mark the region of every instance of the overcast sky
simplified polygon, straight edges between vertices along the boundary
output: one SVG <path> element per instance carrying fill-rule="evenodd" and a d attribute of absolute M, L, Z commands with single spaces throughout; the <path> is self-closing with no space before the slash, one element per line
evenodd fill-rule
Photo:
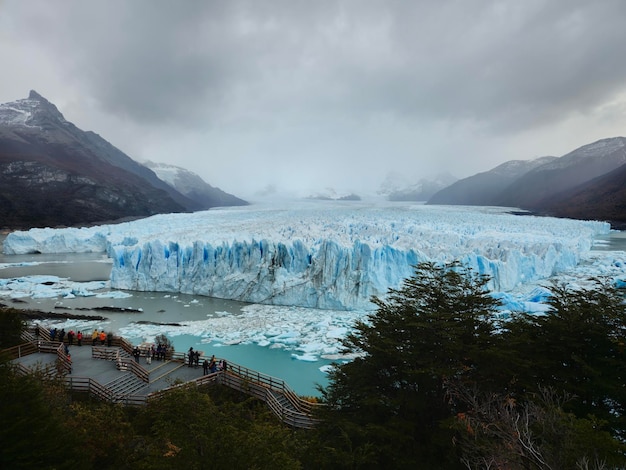
<path fill-rule="evenodd" d="M 390 171 L 415 181 L 446 171 L 460 178 L 491 169 L 503 161 L 563 154 L 598 139 L 626 135 L 626 0 L 468 0 L 446 1 L 356 0 L 352 1 L 274 0 L 165 1 L 151 0 L 0 0 L 0 103 L 26 98 L 32 88 L 56 105 L 65 117 L 83 130 L 93 130 L 135 159 L 171 163 L 193 170 L 211 184 L 243 197 L 269 185 L 301 193 L 331 187 L 341 191 L 375 191 Z"/>

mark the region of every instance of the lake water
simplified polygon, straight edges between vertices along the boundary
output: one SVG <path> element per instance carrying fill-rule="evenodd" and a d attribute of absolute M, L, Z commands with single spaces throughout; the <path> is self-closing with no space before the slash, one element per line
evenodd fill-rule
<path fill-rule="evenodd" d="M 241 302 L 190 295 L 146 292 L 128 292 L 129 296 L 122 298 L 99 298 L 93 297 L 22 299 L 17 303 L 5 298 L 2 302 L 15 308 L 32 309 L 49 312 L 66 312 L 75 314 L 98 315 L 106 317 L 106 321 L 63 320 L 62 325 L 66 328 L 80 329 L 87 333 L 96 328 L 121 334 L 136 345 L 146 339 L 140 334 L 141 328 L 135 328 L 136 323 L 174 324 L 178 322 L 205 320 L 208 316 L 230 314 L 237 315 L 246 304 Z M 176 326 L 167 325 L 163 331 L 173 343 L 176 351 L 186 351 L 191 347 L 208 355 L 213 355 L 286 381 L 297 394 L 311 396 L 319 395 L 317 384 L 324 386 L 328 383 L 326 373 L 319 369 L 332 364 L 330 360 L 303 361 L 293 358 L 295 351 L 278 348 L 274 349 L 253 344 L 226 345 L 218 343 L 209 343 L 203 335 L 176 334 Z M 111 265 L 104 254 L 92 253 L 5 255 L 0 253 L 0 263 L 13 265 L 0 270 L 0 278 L 7 279 L 38 275 L 52 275 L 78 282 L 109 280 Z M 142 311 L 136 313 L 100 311 L 98 307 L 115 307 Z M 25 263 L 37 263 L 32 265 L 16 266 Z M 50 324 L 56 323 L 51 320 L 43 323 Z M 158 331 L 158 325 L 152 328 Z"/>
<path fill-rule="evenodd" d="M 201 321 L 213 316 L 240 314 L 246 303 L 191 295 L 144 292 L 129 292 L 126 298 L 103 298 L 91 297 L 27 299 L 23 302 L 13 303 L 8 299 L 3 302 L 17 308 L 29 308 L 51 312 L 68 312 L 78 314 L 95 314 L 105 316 L 107 321 L 87 321 L 71 320 L 63 321 L 63 326 L 88 332 L 96 328 L 121 334 L 135 344 L 146 340 L 145 324 L 152 325 L 151 334 L 157 334 L 160 327 L 172 341 L 177 351 L 185 351 L 192 347 L 209 355 L 213 354 L 244 366 L 284 380 L 300 395 L 319 395 L 317 385 L 328 385 L 327 375 L 321 370 L 331 364 L 330 360 L 321 359 L 306 361 L 294 359 L 296 351 L 280 348 L 274 349 L 253 344 L 226 345 L 208 341 L 205 334 L 188 334 L 189 328 L 178 334 L 176 323 L 186 321 Z M 109 280 L 111 264 L 104 254 L 96 253 L 60 254 L 4 255 L 0 253 L 0 263 L 9 266 L 0 270 L 0 278 L 8 279 L 36 275 L 52 275 L 78 282 Z M 626 232 L 615 231 L 598 239 L 597 250 L 626 250 Z M 99 311 L 98 307 L 113 307 L 140 310 L 136 313 Z"/>

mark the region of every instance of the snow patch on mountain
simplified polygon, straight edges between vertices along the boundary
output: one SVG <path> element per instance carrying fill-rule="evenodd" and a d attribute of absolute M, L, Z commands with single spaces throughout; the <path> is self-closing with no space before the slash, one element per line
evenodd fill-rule
<path fill-rule="evenodd" d="M 488 172 L 504 177 L 515 178 L 523 175 L 533 169 L 552 162 L 557 159 L 557 157 L 549 156 L 545 156 L 530 160 L 514 160 L 508 161 L 497 166 Z"/>
<path fill-rule="evenodd" d="M 6 103 L 0 104 L 0 125 L 13 126 L 17 126 L 40 127 L 40 123 L 37 120 L 38 115 L 45 113 L 52 116 L 63 124 L 67 122 L 63 116 L 54 105 L 33 90 L 31 90 L 28 98 Z"/>
<path fill-rule="evenodd" d="M 626 138 L 622 137 L 615 137 L 600 140 L 580 147 L 569 153 L 545 165 L 538 168 L 540 171 L 547 170 L 562 169 L 574 165 L 582 160 L 591 159 L 602 160 L 610 156 L 618 162 L 613 166 L 617 167 L 621 163 L 626 163 Z"/>
<path fill-rule="evenodd" d="M 449 173 L 445 172 L 430 178 L 412 178 L 402 173 L 396 172 L 389 172 L 381 184 L 377 194 L 392 200 L 419 201 L 426 201 L 434 194 L 442 189 L 447 187 L 457 181 L 458 179 Z"/>

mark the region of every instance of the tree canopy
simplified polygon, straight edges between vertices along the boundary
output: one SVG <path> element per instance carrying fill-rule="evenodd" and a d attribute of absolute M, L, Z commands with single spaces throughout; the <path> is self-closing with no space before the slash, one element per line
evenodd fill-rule
<path fill-rule="evenodd" d="M 341 468 L 484 468 L 498 464 L 510 468 L 567 468 L 587 462 L 615 465 L 626 463 L 620 438 L 624 431 L 624 336 L 626 315 L 622 296 L 607 283 L 599 283 L 590 290 L 553 286 L 549 312 L 545 315 L 515 314 L 509 321 L 497 321 L 498 302 L 486 289 L 488 279 L 456 263 L 443 264 L 421 263 L 399 289 L 390 289 L 386 299 L 373 298 L 378 310 L 359 323 L 343 343 L 346 353 L 359 355 L 354 361 L 336 365 L 330 374 L 330 385 L 322 392 L 327 408 L 322 415 L 321 435 L 333 449 L 332 458 Z M 516 427 L 521 421 L 527 424 L 524 428 Z"/>
<path fill-rule="evenodd" d="M 608 282 L 598 281 L 587 289 L 553 284 L 547 313 L 540 315 L 517 313 L 503 321 L 498 314 L 499 302 L 487 289 L 488 279 L 457 263 L 441 264 L 425 263 L 415 266 L 415 274 L 383 299 L 373 298 L 376 310 L 357 323 L 343 343 L 345 351 L 357 358 L 333 367 L 328 387 L 322 390 L 321 424 L 313 431 L 294 431 L 284 426 L 261 402 L 216 385 L 212 388 L 182 387 L 140 409 L 98 402 L 66 392 L 61 383 L 19 374 L 7 358 L 0 358 L 0 419 L 2 423 L 0 463 L 17 467 L 63 468 L 79 466 L 105 468 L 317 468 L 348 469 L 391 468 L 449 469 L 466 468 L 554 469 L 569 468 L 592 469 L 626 468 L 625 378 L 626 308 L 622 294 Z M 23 323 L 14 316 L 5 316 L 7 343 L 17 340 Z"/>

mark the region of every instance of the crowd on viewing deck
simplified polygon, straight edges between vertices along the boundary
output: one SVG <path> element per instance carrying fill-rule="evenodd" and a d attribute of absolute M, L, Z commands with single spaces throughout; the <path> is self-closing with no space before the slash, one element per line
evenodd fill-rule
<path fill-rule="evenodd" d="M 211 360 L 204 359 L 202 364 L 204 376 L 210 373 L 214 373 L 218 371 L 223 371 L 227 370 L 227 363 L 223 358 L 218 362 L 215 357 L 213 354 L 210 359 Z M 194 351 L 193 347 L 190 347 L 186 356 L 187 363 L 188 367 L 192 367 L 199 368 L 200 358 L 204 353 L 201 351 Z"/>
<path fill-rule="evenodd" d="M 135 361 L 139 363 L 142 356 L 146 358 L 146 364 L 151 364 L 153 360 L 162 361 L 171 355 L 171 351 L 168 351 L 167 345 L 160 343 L 156 344 L 152 343 L 135 346 L 132 351 L 132 355 Z M 67 334 L 64 328 L 58 330 L 53 326 L 49 331 L 50 337 L 52 341 L 58 341 L 65 344 L 65 353 L 70 361 L 71 359 L 69 347 L 74 345 L 75 340 L 77 346 L 83 346 L 84 332 L 71 330 Z M 213 354 L 210 359 L 204 358 L 202 365 L 204 375 L 227 370 L 227 362 L 223 359 L 217 361 Z M 114 337 L 112 332 L 106 332 L 103 330 L 94 329 L 91 335 L 91 343 L 93 347 L 97 345 L 111 347 Z M 200 368 L 200 359 L 203 353 L 190 347 L 188 351 L 184 356 L 184 362 L 190 367 Z"/>

